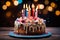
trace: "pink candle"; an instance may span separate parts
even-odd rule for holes
[[[22,18],[24,18],[24,10],[22,10]]]
[[[38,12],[36,8],[35,14],[35,18],[39,17],[38,16]]]

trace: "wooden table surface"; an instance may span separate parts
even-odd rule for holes
[[[52,34],[52,36],[48,38],[36,39],[25,39],[19,38],[15,38],[8,36],[8,33],[11,31],[13,31],[13,27],[0,27],[0,40],[60,40],[60,27],[48,27],[46,28],[46,32],[51,32]]]

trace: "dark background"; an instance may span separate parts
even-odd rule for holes
[[[23,3],[18,5],[19,6],[14,6],[12,0],[0,0],[0,27],[13,27],[14,26],[14,22],[18,16],[19,18],[21,14],[18,12],[22,10],[20,9],[24,8],[22,7],[24,3],[29,3],[27,4],[34,3],[34,1],[32,0],[23,0]],[[49,6],[51,2],[55,2],[57,4],[57,8],[55,8],[53,12],[48,12],[48,14],[47,15],[39,14],[39,17],[44,18],[46,21],[46,26],[50,27],[48,26],[53,27],[60,27],[60,15],[58,16],[55,15],[55,11],[58,10],[60,10],[60,1],[58,0],[49,0]],[[7,10],[3,10],[2,7],[5,3],[6,1],[10,1],[12,3],[10,7],[7,8]],[[11,11],[12,13],[11,17],[7,18],[5,14],[6,14],[7,11]],[[44,0],[40,0],[36,3],[40,3],[44,4]],[[41,13],[42,13],[42,12],[41,11]]]

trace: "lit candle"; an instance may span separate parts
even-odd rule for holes
[[[29,18],[31,15],[31,9],[29,4],[28,16]]]
[[[26,3],[25,5],[25,15],[27,18],[28,14],[28,7]]]
[[[32,16],[34,19],[34,8],[32,8]]]
[[[25,3],[23,6],[23,11],[25,17]]]
[[[28,16],[28,8],[25,10],[26,12],[25,14],[27,18]]]
[[[24,10],[22,10],[22,18],[24,18]]]
[[[35,14],[35,18],[39,17],[38,16],[38,12],[36,7]]]
[[[35,7],[33,3],[32,5],[32,16],[34,19],[34,14],[35,8],[34,10]]]

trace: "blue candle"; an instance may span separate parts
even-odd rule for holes
[[[25,16],[28,17],[28,10],[26,8],[26,11]]]

